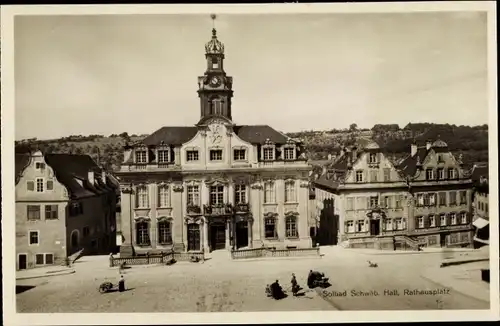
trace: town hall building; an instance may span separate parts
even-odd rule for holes
[[[308,178],[311,167],[307,162],[302,143],[289,137],[267,125],[239,125],[232,121],[233,78],[227,75],[224,69],[225,51],[223,43],[219,41],[214,27],[211,40],[205,45],[206,72],[198,78],[198,95],[200,99],[200,120],[194,126],[167,126],[159,129],[138,143],[127,145],[124,149],[124,160],[118,174],[121,183],[120,252],[122,256],[171,250],[179,251],[208,252],[219,249],[234,250],[245,248],[308,248],[312,247],[308,223],[309,187]]]

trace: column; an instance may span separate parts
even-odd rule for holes
[[[227,218],[225,222],[226,226],[225,231],[225,248],[230,251],[231,250],[230,235],[230,218]]]
[[[253,221],[250,219],[249,218],[247,222],[248,224],[248,228],[247,226],[248,234],[248,247],[251,248],[253,247],[252,238],[252,227]]]
[[[208,239],[208,223],[205,221],[203,221],[202,224],[203,233],[202,237],[203,241],[203,250],[206,254],[207,253],[209,252]]]
[[[187,221],[185,220],[181,223],[182,225],[182,236],[183,234],[182,242],[184,246],[184,251],[188,251],[187,234]]]

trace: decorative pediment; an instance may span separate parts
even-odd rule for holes
[[[121,193],[126,194],[131,194],[135,191],[133,191],[133,187],[129,185],[126,186],[122,185],[121,184],[120,189]]]
[[[291,146],[295,146],[296,142],[296,141],[291,138],[288,138],[286,142],[286,145]]]
[[[157,217],[157,221],[160,222],[172,222],[173,220],[173,218],[168,216],[159,216],[161,217]]]
[[[273,146],[276,144],[268,138],[267,138],[264,143],[264,146]]]
[[[213,185],[220,184],[224,185],[230,182],[227,175],[223,174],[219,174],[217,175],[212,175],[208,176],[205,180],[205,183],[208,185]]]
[[[183,192],[184,190],[184,188],[182,184],[181,183],[177,183],[172,186],[174,187],[172,187],[174,192]]]
[[[135,216],[134,219],[135,222],[150,222],[151,220],[152,219],[148,216],[140,215],[142,216]]]
[[[300,187],[303,188],[308,188],[310,187],[310,183],[308,181],[304,182],[305,181],[301,182]]]
[[[365,215],[370,219],[377,220],[378,220],[386,218],[386,214],[384,210],[379,207],[375,207],[377,208],[374,208]]]
[[[185,224],[197,224],[202,225],[204,223],[204,219],[200,216],[186,216],[184,219]]]
[[[148,150],[148,146],[145,144],[141,142],[138,142],[132,145],[132,147],[136,150]]]
[[[259,190],[263,189],[263,186],[260,184],[256,183],[256,184],[251,185],[251,189],[254,189]]]
[[[249,184],[250,182],[250,178],[247,176],[238,176],[233,178],[232,180],[234,184],[243,185]]]
[[[157,181],[156,183],[158,187],[168,187],[169,185],[170,184],[164,181]]]
[[[278,217],[278,213],[274,212],[267,212],[263,214],[264,216],[264,218],[273,218],[277,219]]]
[[[284,214],[286,218],[287,217],[298,217],[299,215],[299,213],[295,211],[288,211]]]

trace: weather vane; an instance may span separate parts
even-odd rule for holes
[[[211,18],[213,22],[213,28],[215,28],[215,23],[216,15],[215,14],[211,14]]]

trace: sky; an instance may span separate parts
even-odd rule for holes
[[[370,128],[375,124],[397,123],[402,127],[410,122],[427,122],[472,125],[488,123],[487,65],[487,37],[486,14],[478,12],[428,12],[424,13],[373,13],[250,15],[234,14],[218,15],[215,25],[219,39],[225,44],[225,72],[233,78],[233,120],[237,125],[266,124],[284,132],[346,128],[352,123],[364,128]],[[125,132],[132,134],[149,134],[164,126],[195,125],[200,117],[197,78],[205,72],[204,44],[211,39],[212,22],[209,15],[167,15],[24,16],[17,16],[14,23],[15,57],[15,136],[17,140],[28,138],[48,139],[71,135],[109,134]]]

